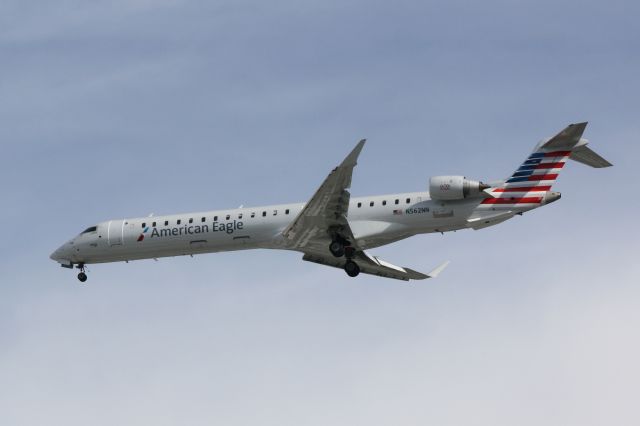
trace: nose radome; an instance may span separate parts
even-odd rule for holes
[[[61,248],[59,248],[54,251],[54,252],[51,253],[50,258],[51,259],[55,261],[57,261],[61,260]]]
[[[54,251],[50,256],[50,259],[60,263],[69,263],[68,248],[66,243],[65,245],[61,246]]]

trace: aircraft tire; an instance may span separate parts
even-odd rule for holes
[[[329,251],[331,252],[334,257],[340,257],[344,256],[345,252],[345,248],[343,244],[338,241],[333,241],[329,246]]]
[[[355,277],[359,275],[360,271],[360,269],[358,265],[354,262],[350,260],[345,264],[344,268],[347,275],[351,277]]]
[[[87,276],[84,272],[80,272],[77,276],[77,277],[79,281],[85,283],[83,282],[87,281]]]

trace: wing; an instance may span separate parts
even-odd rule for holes
[[[435,278],[438,274],[444,270],[449,263],[448,261],[442,264],[429,273],[424,274],[408,268],[396,266],[377,257],[369,254],[364,251],[359,251],[354,254],[353,260],[358,264],[361,273],[365,273],[382,277],[407,281],[412,280],[422,280],[428,278]],[[317,253],[304,253],[303,260],[338,268],[343,268],[345,263],[344,259],[334,257],[329,254],[325,255]]]
[[[350,197],[349,189],[351,185],[353,169],[357,163],[357,159],[366,141],[362,139],[341,164],[332,171],[295,219],[282,233],[286,244],[287,248],[304,252],[303,260],[309,261],[338,268],[344,268],[346,263],[345,257],[334,257],[328,250],[329,243],[339,237],[348,242],[352,252],[349,257],[358,265],[360,272],[379,276],[407,281],[413,279],[419,280],[437,276],[447,266],[448,261],[441,265],[429,274],[424,274],[410,269],[397,266],[370,255],[358,247],[347,219]]]
[[[289,248],[302,251],[316,251],[329,253],[327,248],[330,241],[337,235],[353,244],[355,244],[347,219],[350,197],[348,189],[351,185],[353,169],[357,163],[357,159],[365,143],[363,138],[340,165],[331,172],[309,201],[295,219],[282,233]]]

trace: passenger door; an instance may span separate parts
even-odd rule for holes
[[[111,220],[108,225],[108,243],[110,246],[123,245],[124,220]]]

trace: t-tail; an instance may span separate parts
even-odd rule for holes
[[[494,197],[483,200],[483,204],[500,205],[506,207],[533,207],[552,202],[560,198],[560,193],[550,191],[553,185],[566,163],[568,158],[596,168],[608,167],[613,165],[603,158],[588,147],[588,140],[581,138],[588,123],[584,122],[569,125],[555,136],[538,144],[533,152],[509,178],[501,185],[487,191]]]

